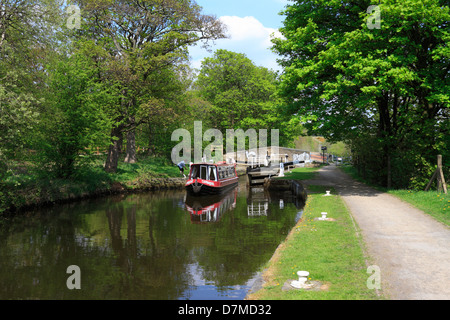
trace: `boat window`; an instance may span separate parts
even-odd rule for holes
[[[214,166],[210,166],[209,169],[209,180],[215,181],[217,180],[216,177],[216,168]]]
[[[191,179],[195,179],[199,177],[199,167],[197,166],[193,166],[192,169],[191,175]]]
[[[200,179],[208,180],[206,179],[208,179],[207,172],[207,167],[205,166],[200,166]]]

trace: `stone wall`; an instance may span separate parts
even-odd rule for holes
[[[305,202],[307,198],[307,194],[306,190],[302,184],[302,183],[296,180],[280,179],[272,179],[266,178],[264,182],[264,189],[270,191],[291,191],[293,195],[300,198]]]

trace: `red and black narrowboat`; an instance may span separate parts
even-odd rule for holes
[[[185,185],[186,189],[190,194],[195,195],[220,194],[234,188],[238,183],[238,178],[235,164],[228,164],[224,162],[215,164],[207,163],[199,163],[191,165],[188,180]]]

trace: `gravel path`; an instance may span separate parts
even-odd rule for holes
[[[381,289],[386,296],[393,300],[450,300],[450,228],[432,218],[421,211],[393,196],[376,190],[354,180],[334,166],[328,166],[320,169],[317,177],[313,180],[305,180],[304,184],[329,185],[335,187],[339,194],[343,199],[350,210],[362,234],[372,264],[378,266],[381,271]]]

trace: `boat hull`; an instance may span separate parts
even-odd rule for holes
[[[187,191],[190,195],[209,195],[222,194],[234,188],[238,185],[238,177],[229,180],[225,183],[212,183],[209,181],[204,181],[197,179],[194,181],[188,181],[185,187]]]

